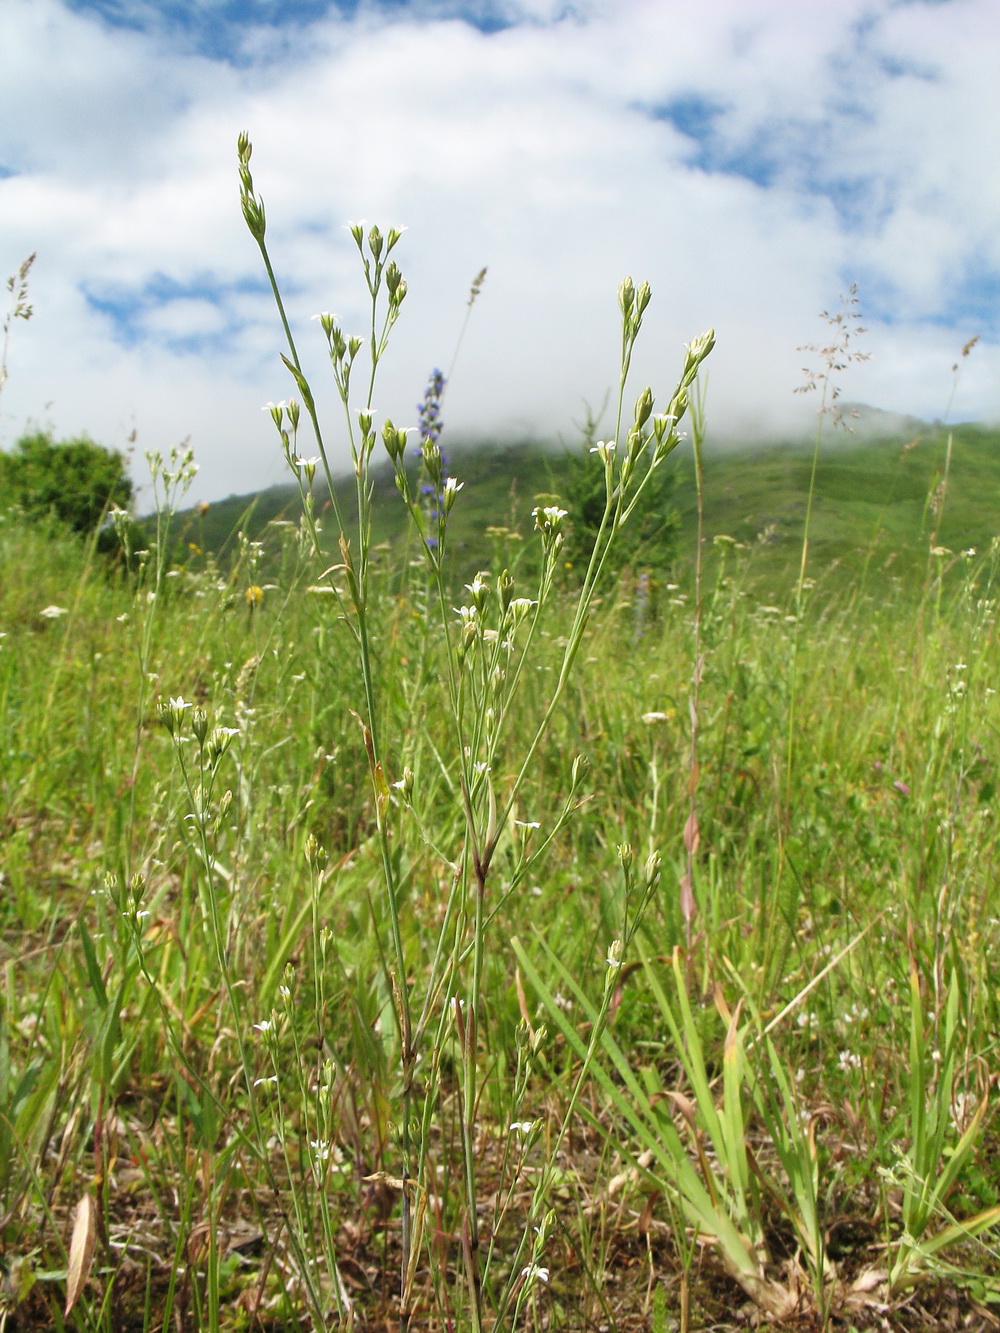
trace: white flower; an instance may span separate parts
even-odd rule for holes
[[[544,1283],[548,1283],[549,1279],[549,1269],[533,1262],[521,1270],[521,1275],[525,1280],[526,1284],[536,1281]]]
[[[652,725],[655,723],[669,720],[669,715],[661,711],[652,711],[643,714],[641,717],[642,722],[647,725]]]
[[[48,619],[54,620],[68,614],[68,609],[52,604],[39,611],[39,616]]]
[[[256,1079],[253,1084],[254,1087],[270,1084],[277,1084],[278,1080],[277,1074],[272,1076]]]
[[[606,467],[609,464],[613,456],[616,446],[616,441],[598,441],[596,445],[590,449],[590,453],[597,453]]]
[[[517,1121],[511,1123],[509,1133],[523,1136],[529,1135],[535,1128],[537,1121]]]
[[[616,939],[612,943],[608,951],[606,962],[608,967],[612,969],[617,969],[621,965],[623,954],[623,943],[621,939]]]
[[[261,1033],[266,1033],[271,1030],[273,1024],[272,1020],[264,1020],[259,1023],[254,1024],[254,1028]]]
[[[558,529],[562,521],[567,516],[568,511],[558,506],[548,506],[544,507],[537,507],[532,511],[532,515],[535,519],[536,527],[540,529]]]

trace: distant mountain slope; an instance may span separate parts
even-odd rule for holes
[[[946,462],[948,429],[870,412],[858,435],[828,432],[821,447],[810,544],[812,570],[837,568],[841,579],[888,563],[897,573],[915,573],[925,568],[930,534],[936,531],[936,544],[954,550],[985,549],[1000,532],[1000,429],[969,425],[956,426],[943,508],[938,522]],[[810,444],[798,443],[750,449],[706,450],[705,529],[708,540],[720,533],[756,547],[759,567],[778,575],[795,565],[800,551],[812,456]],[[530,443],[454,446],[450,470],[465,484],[450,520],[453,548],[463,569],[487,562],[491,547],[485,528],[502,525],[530,533],[530,511],[541,497],[560,496],[566,475],[566,453]],[[234,547],[239,529],[256,539],[275,518],[298,518],[298,489],[290,483],[254,495],[234,496],[178,516],[185,540],[223,556]],[[689,446],[682,443],[668,464],[675,471],[674,503],[681,519],[680,564],[693,547],[697,511]],[[405,513],[387,465],[376,470],[375,540],[395,542],[405,529]],[[344,514],[354,513],[354,479],[346,476],[336,484]],[[907,428],[883,433],[893,423]]]

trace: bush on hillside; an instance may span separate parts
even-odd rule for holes
[[[54,441],[50,432],[40,430],[22,436],[9,452],[0,452],[0,506],[15,509],[30,519],[54,517],[74,532],[85,536],[104,524],[112,508],[128,509],[132,503],[133,487],[123,454],[98,444],[85,435],[59,442]]]
[[[673,502],[674,482],[673,470],[662,466],[654,472],[643,492],[636,512],[615,541],[613,566],[607,571],[613,576],[625,568],[659,570],[670,564],[676,556],[680,519]],[[569,524],[565,547],[566,559],[582,574],[588,566],[601,525],[607,497],[604,462],[594,449],[597,443],[598,420],[589,412],[582,426],[583,439],[579,449],[567,452],[567,473],[560,489],[569,511]]]

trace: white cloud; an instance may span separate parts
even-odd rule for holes
[[[254,246],[239,214],[234,148],[239,129],[253,134],[255,181],[268,207],[269,241],[307,364],[325,390],[324,350],[310,314],[332,308],[352,332],[365,320],[356,250],[341,224],[358,216],[409,226],[397,253],[411,288],[375,406],[410,422],[430,368],[450,362],[472,277],[484,263],[490,268],[445,405],[451,432],[570,432],[585,399],[598,405],[616,376],[616,289],[626,271],[650,281],[655,292],[635,366],[635,392],[647,378],[661,397],[669,391],[683,342],[713,323],[719,335],[710,376],[710,424],[721,434],[787,432],[809,407],[792,394],[804,358],[795,348],[822,335],[815,317],[856,276],[869,309],[871,363],[852,371],[844,395],[927,417],[943,413],[957,349],[975,331],[988,335],[964,369],[957,415],[1000,417],[996,301],[1000,268],[1000,184],[989,168],[1000,110],[996,0],[791,6],[783,0],[707,0],[696,8],[657,0],[582,6],[564,22],[555,3],[520,7],[533,19],[488,35],[458,19],[385,17],[369,6],[351,21],[329,17],[302,30],[242,32],[240,64],[206,57],[161,26],[147,33],[110,27],[52,0],[5,0],[0,78],[0,165],[19,173],[0,181],[0,260],[10,272],[30,249],[40,253],[31,281],[37,317],[14,331],[0,436],[8,444],[30,416],[119,445],[135,424],[140,447],[163,447],[190,434],[202,466],[198,494],[213,496],[279,480],[282,461],[259,403],[292,391],[278,358],[281,333]]]

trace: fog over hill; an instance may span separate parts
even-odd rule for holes
[[[574,0],[311,0],[301,3],[176,3],[166,0],[1,0],[0,279],[33,250],[33,322],[16,327],[0,418],[0,445],[14,441],[30,420],[121,448],[135,431],[137,459],[189,437],[201,467],[190,496],[198,501],[279,482],[284,464],[262,404],[295,391],[278,357],[286,349],[260,255],[241,218],[235,149],[240,130],[251,133],[255,187],[267,204],[267,241],[292,328],[327,424],[341,419],[316,312],[335,311],[347,336],[368,329],[365,280],[348,221],[407,227],[396,253],[409,292],[374,394],[379,415],[410,426],[433,367],[450,374],[445,421],[453,437],[568,439],[585,398],[596,405],[617,384],[620,335],[616,291],[626,273],[652,286],[628,393],[650,383],[661,404],[672,391],[686,341],[715,326],[707,412],[713,438],[747,444],[809,434],[813,404],[794,390],[832,336],[841,298],[856,282],[866,361],[837,376],[842,395],[896,412],[990,420],[1000,415],[1000,178],[991,171],[1000,106],[1000,34],[996,0],[844,0],[832,6],[780,0]],[[453,373],[449,373],[473,280],[485,264],[489,269]],[[956,356],[976,333],[982,337],[963,368],[954,413],[947,410]],[[349,467],[344,434],[330,430],[335,467]]]

